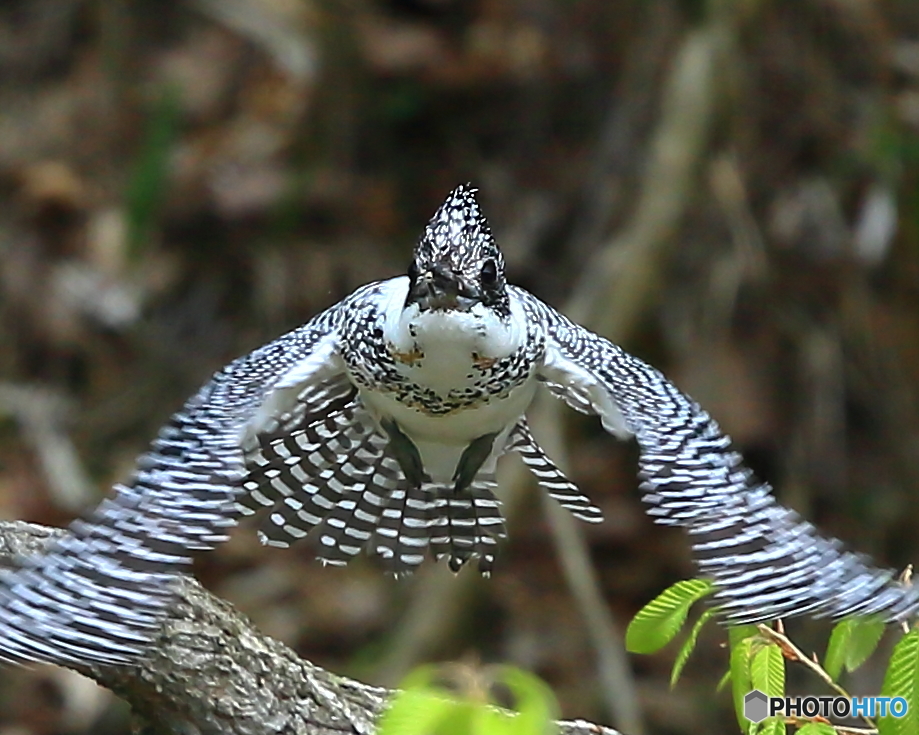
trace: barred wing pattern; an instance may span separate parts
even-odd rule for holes
[[[298,494],[299,489],[322,471],[335,466],[339,459],[347,456],[351,442],[359,441],[358,434],[367,434],[367,426],[355,423],[352,417],[355,388],[343,374],[318,384],[309,383],[300,390],[292,406],[277,417],[270,417],[269,423],[258,432],[247,438],[243,446],[247,477],[244,485],[246,492],[237,502],[239,512],[248,516],[262,508],[286,505],[285,500]],[[288,546],[280,535],[274,539],[267,527],[262,530],[264,543],[282,547]],[[283,529],[285,525],[278,518],[269,517],[270,523]],[[342,490],[339,485],[329,502],[334,503]],[[290,535],[290,540],[303,537],[294,530]]]
[[[235,502],[244,491],[245,466],[240,442],[276,383],[288,371],[325,355],[334,341],[338,313],[334,306],[302,327],[223,368],[175,414],[140,460],[130,482],[115,487],[115,494],[84,519],[73,522],[69,534],[52,544],[45,553],[23,559],[19,567],[0,574],[0,660],[11,662],[41,661],[65,665],[114,664],[134,661],[147,647],[172,596],[171,583],[177,574],[189,569],[191,551],[210,549],[222,541],[240,516]]]
[[[547,494],[577,518],[584,521],[594,523],[602,522],[603,518],[602,511],[593,504],[564,474],[545,453],[532,435],[525,419],[521,419],[513,429],[509,438],[507,449],[519,453],[524,463],[528,467]]]
[[[317,388],[310,386],[301,392],[293,409],[281,416],[273,430],[260,434],[246,452],[248,495],[240,500],[240,511],[250,514],[260,506],[272,508],[261,525],[260,536],[267,545],[286,547],[315,530],[318,558],[327,564],[344,565],[365,548],[381,557],[389,570],[398,575],[409,572],[422,563],[429,547],[435,559],[446,558],[455,571],[473,557],[480,557],[480,567],[485,573],[492,568],[497,540],[506,535],[499,504],[493,493],[496,484],[493,476],[484,473],[462,494],[426,480],[419,488],[407,482],[396,459],[388,452],[389,438],[382,434],[352,389],[331,385]]]
[[[726,618],[737,624],[806,614],[836,618],[856,614],[877,614],[889,621],[904,620],[919,611],[919,590],[904,587],[895,580],[893,572],[876,569],[865,558],[844,550],[840,542],[821,537],[813,526],[776,502],[768,485],[756,479],[713,419],[656,370],[604,339],[579,326],[523,290],[512,289],[531,319],[547,326],[550,342],[547,360],[554,364],[553,391],[570,393],[575,404],[599,414],[611,431],[623,424],[635,436],[641,450],[640,469],[643,497],[655,522],[685,528],[691,538],[694,555],[701,572],[717,585],[716,597]],[[561,383],[558,376],[568,374],[570,383]]]
[[[422,563],[429,548],[435,559],[447,558],[450,568],[456,571],[472,558],[478,557],[480,572],[491,572],[498,541],[507,536],[493,473],[482,471],[470,488],[460,493],[426,479],[419,488],[407,482],[396,459],[389,452],[389,438],[381,433],[347,379],[339,378],[321,385],[307,385],[298,396],[295,404],[246,447],[247,494],[238,501],[240,511],[248,516],[264,506],[272,509],[261,524],[260,536],[266,544],[284,548],[314,532],[318,558],[325,563],[343,566],[364,549],[381,556],[388,569],[396,574],[406,574]],[[504,451],[517,451],[547,493],[581,520],[602,522],[602,514],[543,452],[522,418],[511,430]]]

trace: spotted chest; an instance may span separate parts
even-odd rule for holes
[[[354,382],[364,390],[385,394],[403,406],[430,416],[442,416],[500,401],[533,378],[535,368],[545,349],[544,336],[524,319],[513,322],[514,315],[504,321],[486,312],[481,314],[420,313],[403,310],[399,292],[354,306],[345,325],[340,353]]]
[[[390,343],[386,350],[391,368],[388,372],[389,380],[371,387],[391,393],[400,403],[429,415],[443,415],[474,408],[506,398],[513,390],[527,381],[532,375],[535,356],[534,345],[521,346],[508,356],[499,358],[483,356],[474,351],[467,354],[465,360],[456,362],[467,371],[448,389],[439,388],[430,384],[442,382],[438,379],[444,374],[436,368],[427,364],[429,351],[415,349],[408,353],[401,352]]]

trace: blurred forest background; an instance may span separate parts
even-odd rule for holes
[[[919,557],[919,2],[908,0],[6,0],[0,4],[0,516],[62,526],[130,472],[134,460],[171,412],[221,365],[304,321],[363,282],[404,273],[415,238],[445,194],[459,182],[472,181],[508,260],[510,278],[656,365],[714,414],[776,494],[827,531],[898,569]],[[421,660],[505,661],[531,669],[554,687],[565,714],[617,725],[629,733],[736,733],[728,692],[713,691],[727,664],[723,630],[708,630],[675,691],[667,685],[676,648],[624,661],[615,629],[668,584],[694,574],[683,536],[650,523],[637,496],[634,446],[617,443],[588,418],[542,408],[537,426],[608,519],[596,528],[567,524],[548,511],[512,460],[506,479],[511,534],[490,581],[429,564],[413,579],[393,581],[366,558],[345,569],[321,568],[305,544],[288,552],[261,548],[250,525],[199,564],[199,578],[305,657],[340,674],[389,685]],[[66,671],[0,670],[0,734],[125,733],[127,714],[114,697]],[[793,621],[788,629],[804,650],[824,650],[829,624]],[[870,664],[848,684],[856,694],[876,693],[882,672]],[[798,692],[824,693],[814,680],[804,679]]]

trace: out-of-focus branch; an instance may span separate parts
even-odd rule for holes
[[[137,666],[87,668],[79,671],[123,697],[146,723],[144,733],[196,732],[206,735],[274,735],[278,733],[324,735],[347,733],[362,735],[374,732],[374,724],[391,691],[341,677],[305,661],[284,645],[260,633],[228,603],[210,594],[190,577],[178,580],[176,602],[167,612],[152,650]],[[10,565],[17,556],[35,554],[66,531],[20,522],[0,522],[0,564]],[[582,721],[560,723],[561,735],[620,735],[613,729]]]
[[[543,506],[548,518],[553,540],[570,593],[583,618],[588,638],[595,653],[602,698],[608,712],[613,713],[619,726],[630,732],[643,733],[645,729],[634,680],[623,640],[621,629],[605,601],[580,522],[544,493]],[[532,430],[538,433],[541,445],[565,469],[567,465],[563,434],[562,404],[544,393],[538,399],[530,422]]]
[[[23,435],[39,459],[50,490],[57,505],[64,510],[74,512],[84,509],[95,499],[95,490],[85,471],[70,437],[63,428],[69,407],[68,402],[64,396],[42,387],[0,382],[0,415],[7,414],[13,416],[21,426]]]
[[[671,71],[664,88],[660,121],[651,142],[648,162],[640,186],[641,191],[634,215],[624,230],[599,251],[584,270],[566,311],[572,319],[613,340],[621,341],[629,335],[657,292],[666,253],[698,182],[700,164],[707,146],[719,88],[719,69],[731,39],[731,27],[724,13],[712,14],[710,22],[688,33],[672,62]]]

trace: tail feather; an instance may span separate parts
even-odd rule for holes
[[[316,538],[317,558],[331,565],[344,565],[364,549],[379,556],[394,574],[408,574],[421,564],[429,551],[437,559],[446,558],[454,572],[477,556],[482,573],[488,573],[493,566],[498,540],[507,536],[492,474],[482,473],[469,488],[457,493],[454,488],[437,485],[426,476],[420,487],[413,487],[405,478],[399,462],[392,455],[387,437],[381,434],[358,398],[337,405],[335,410],[319,418],[304,410],[283,416],[270,433],[263,434],[247,454],[248,478],[245,485],[249,497],[240,500],[240,509],[248,515],[265,506],[272,508],[258,530],[262,543],[283,548],[311,534]],[[582,503],[568,489],[571,483],[542,471],[555,496],[582,513],[591,506],[584,498]],[[534,456],[542,452],[527,445],[524,449]]]
[[[448,564],[453,571],[457,571],[473,557],[479,557],[479,570],[487,576],[493,568],[498,540],[506,538],[506,529],[500,502],[494,494],[497,484],[492,476],[476,480],[464,493],[456,495],[451,488],[441,489],[437,498],[431,515],[432,533],[432,549],[437,559],[448,557]]]
[[[507,449],[516,451],[550,497],[556,501],[578,519],[592,523],[603,522],[603,512],[589,500],[565,475],[544,452],[531,433],[525,419],[521,419],[512,430]]]
[[[372,539],[372,550],[380,556],[389,570],[398,575],[411,572],[424,561],[429,544],[429,528],[427,513],[430,500],[424,496],[422,489],[403,485],[392,491]]]

